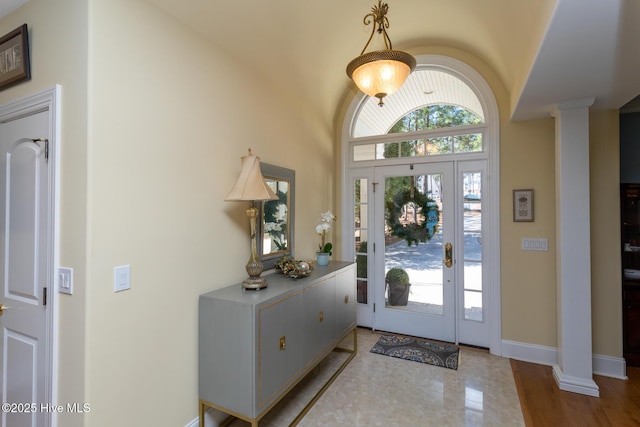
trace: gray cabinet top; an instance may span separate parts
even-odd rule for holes
[[[261,290],[244,290],[241,283],[219,289],[200,295],[200,299],[208,299],[212,298],[226,300],[248,305],[257,305],[292,292],[300,291],[307,287],[312,285],[321,280],[327,275],[353,265],[353,262],[331,261],[328,266],[314,266],[310,275],[304,278],[296,279],[289,278],[278,272],[266,275],[262,275],[268,280],[268,287]]]

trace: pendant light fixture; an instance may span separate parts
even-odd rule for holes
[[[399,89],[416,66],[416,59],[409,54],[401,51],[393,50],[391,41],[386,30],[390,25],[387,17],[388,5],[378,0],[378,5],[372,8],[371,12],[364,17],[363,21],[366,26],[373,23],[372,32],[360,55],[351,61],[347,66],[346,72],[361,91],[370,96],[376,96],[379,100],[378,106],[384,106],[383,98],[393,93]],[[376,32],[384,41],[385,49],[365,53]]]

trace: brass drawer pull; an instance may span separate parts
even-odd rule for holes
[[[344,303],[347,304],[349,303],[349,295],[345,295],[344,299]]]
[[[320,311],[319,314],[319,320],[321,323],[324,319],[324,315],[323,311]]]
[[[286,347],[286,336],[282,336],[279,341],[279,345],[280,351],[284,351]]]

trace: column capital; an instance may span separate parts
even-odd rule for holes
[[[592,106],[595,102],[595,98],[585,98],[581,99],[560,102],[551,107],[550,116],[555,117],[561,112],[565,110],[577,109],[582,108],[588,108]]]

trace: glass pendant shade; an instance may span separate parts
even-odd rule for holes
[[[353,80],[359,89],[367,95],[377,97],[382,101],[382,98],[395,92],[403,85],[409,75],[415,67],[415,59],[408,54],[398,51],[378,51],[363,55],[353,60],[347,68],[347,73]]]

